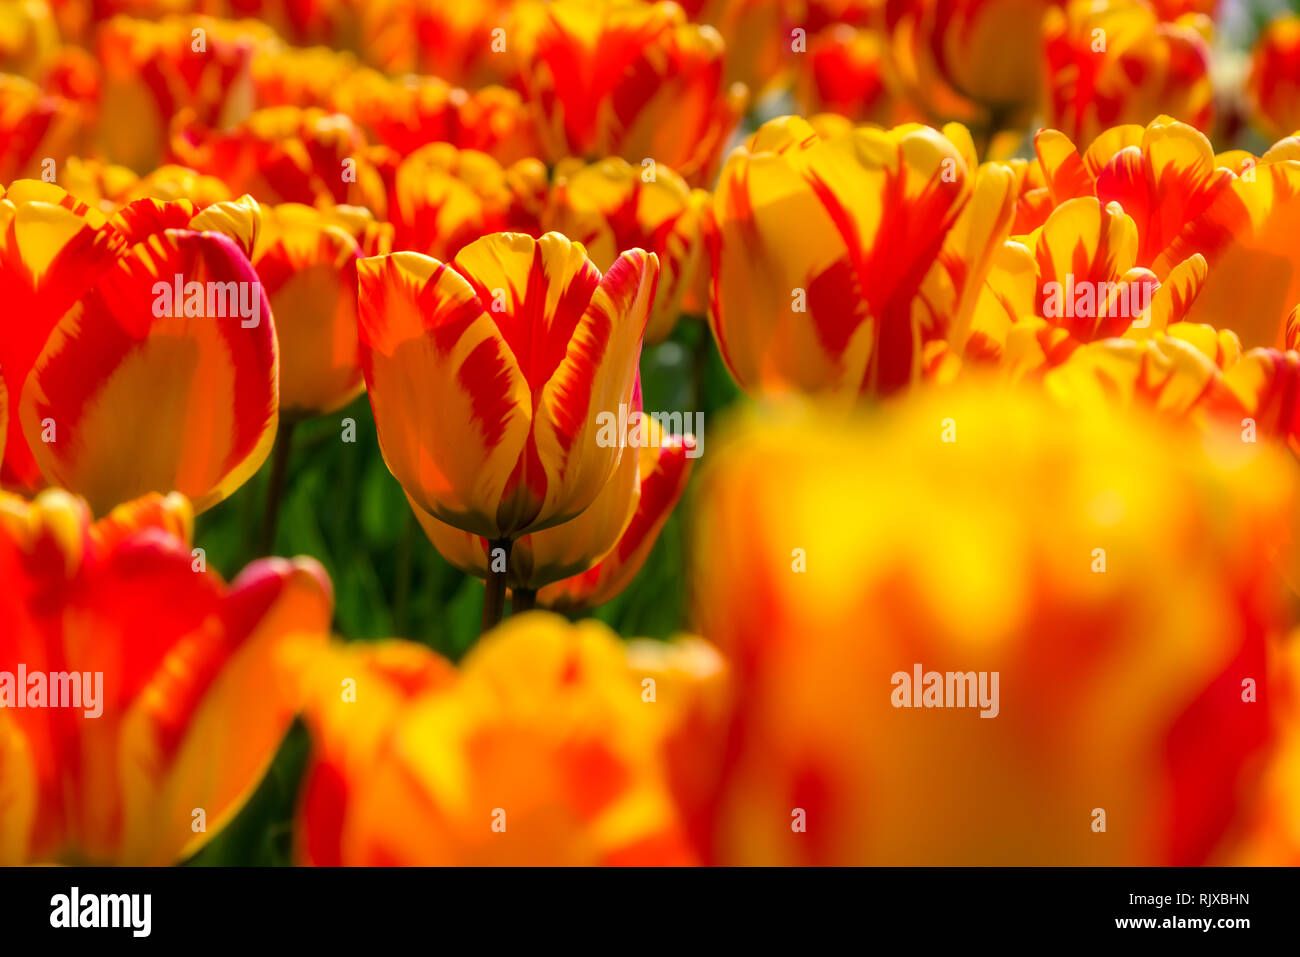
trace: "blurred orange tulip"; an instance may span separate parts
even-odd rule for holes
[[[1297,485],[1296,466],[1274,447],[1241,441],[1236,432],[1189,438],[1154,423],[1140,406],[1121,413],[1085,404],[1066,410],[1034,390],[1006,390],[986,380],[918,394],[880,414],[846,424],[805,408],[750,423],[717,443],[697,501],[697,625],[731,661],[736,703],[707,858],[725,864],[1196,864],[1221,858],[1233,825],[1253,808],[1266,760],[1275,752],[1288,689],[1269,660],[1286,618],[1279,562],[1288,559]]]
[[[823,140],[801,117],[785,117],[768,122],[729,157],[718,184],[706,230],[712,266],[710,322],[724,361],[741,387],[754,394],[797,391],[848,396],[891,393],[920,377],[922,339],[947,318],[926,314],[927,300],[938,300],[934,286],[947,280],[946,268],[934,261],[972,193],[972,177],[958,148],[938,131],[919,126],[901,126],[888,131],[860,127]]]
[[[523,234],[497,233],[470,243],[447,264],[407,251],[359,263],[361,359],[384,459],[415,505],[446,523],[497,542],[566,522],[591,505],[618,465],[622,449],[597,442],[599,415],[631,403],[644,328],[653,302],[659,269],[656,255],[637,249],[623,252],[603,277],[579,245],[554,232],[535,240]]]
[[[109,243],[113,254],[69,291],[78,297],[55,313],[46,337],[33,336],[31,344],[37,352],[17,403],[22,433],[45,479],[85,497],[96,515],[147,492],[181,491],[200,512],[222,500],[254,473],[269,452],[278,422],[278,365],[276,341],[265,294],[249,260],[261,211],[248,199],[198,210],[189,202],[136,201],[116,214],[112,222],[81,242],[95,248]],[[57,245],[68,233],[51,232],[39,248],[41,265],[70,254],[71,247]],[[37,218],[48,211],[32,203]]]
[[[100,73],[96,131],[97,143],[106,158],[146,174],[166,157],[172,122],[183,109],[201,125],[221,127],[241,121],[254,106],[250,66],[256,48],[274,39],[274,35],[261,24],[179,15],[153,22],[121,17],[102,22],[95,33],[94,50]]]
[[[1267,25],[1257,38],[1246,86],[1256,124],[1271,137],[1279,138],[1300,130],[1300,16],[1282,16]]]
[[[182,114],[174,128],[171,147],[177,161],[197,171],[223,180],[234,193],[247,193],[262,202],[329,206],[339,204],[363,206],[382,218],[387,212],[383,182],[371,159],[365,137],[349,117],[317,108],[272,107],[252,112],[242,123],[228,128],[208,127],[189,114]]]
[[[1126,123],[1144,123],[1158,114],[1171,114],[1202,130],[1208,130],[1212,119],[1213,93],[1209,75],[1209,17],[1191,13],[1174,22],[1161,22],[1147,0],[1072,0],[1062,7],[1049,10],[1043,27],[1047,77],[1046,125],[1061,130],[1075,142],[1090,141],[1107,128]]]
[[[474,646],[456,674],[429,651],[399,642],[338,649],[309,673],[310,695],[306,718],[315,748],[303,787],[298,826],[300,860],[309,864],[374,865],[529,864],[628,865],[687,864],[694,860],[673,802],[667,778],[668,732],[681,727],[669,716],[691,714],[691,672],[683,666],[670,710],[648,702],[621,641],[594,620],[574,625],[548,614],[536,612],[512,619]],[[708,681],[713,669],[702,668],[696,681]]]
[[[701,220],[709,195],[702,190],[690,190],[682,178],[664,166],[637,167],[613,157],[588,166],[568,165],[559,167],[544,219],[546,227],[582,243],[599,269],[608,269],[622,250],[641,247],[658,255],[661,269],[659,287],[646,332],[647,344],[655,344],[669,337],[683,309],[683,303],[696,280],[703,250]]]
[[[69,156],[79,152],[85,139],[86,115],[81,105],[54,94],[49,94],[21,76],[0,74],[0,185],[25,177],[49,178]]]
[[[594,160],[616,155],[638,164],[647,158],[674,169],[693,185],[704,185],[711,177],[743,108],[747,93],[740,85],[728,89],[724,81],[724,41],[715,29],[686,23],[682,8],[671,2],[647,3],[636,0],[524,0],[516,5],[509,33],[524,47],[521,82],[526,99],[533,105],[545,158],[554,163],[568,156]]]
[[[460,150],[447,143],[435,143],[419,148],[404,158],[396,168],[389,206],[394,229],[394,249],[414,251],[443,260],[451,259],[462,247],[490,232],[513,231],[540,234],[540,212],[547,188],[547,172],[540,160],[524,159],[506,168],[487,155],[470,149]]]
[[[438,142],[486,153],[504,165],[538,155],[539,150],[531,114],[518,92],[495,85],[470,92],[429,76],[408,76],[392,78],[369,70],[356,73],[332,93],[332,107],[355,118],[375,140],[406,156],[428,144]]]
[[[230,585],[203,569],[190,547],[192,512],[181,495],[137,499],[92,524],[85,503],[61,490],[45,490],[33,502],[0,494],[0,670],[0,864],[71,863],[166,865],[191,856],[232,819],[264,773],[298,706],[288,660],[327,639],[332,603],[330,583],[314,559],[267,559],[252,564]]]

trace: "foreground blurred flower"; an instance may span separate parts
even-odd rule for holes
[[[569,156],[595,160],[616,155],[638,164],[645,158],[671,167],[693,185],[706,184],[739,118],[746,94],[742,85],[727,90],[724,83],[724,40],[714,28],[686,23],[682,8],[672,2],[644,3],[639,0],[559,0],[553,3],[526,0],[515,7],[511,35],[525,37],[521,80],[527,100],[534,106],[539,136],[548,160],[555,162]]]
[[[648,705],[641,681],[646,669],[631,665],[622,643],[604,626],[593,621],[572,625],[553,615],[532,613],[510,621],[475,645],[457,673],[430,652],[403,642],[338,648],[309,672],[306,720],[313,739],[313,755],[304,780],[298,823],[298,855],[304,863],[323,865],[606,864],[690,864],[693,860],[671,797],[665,764],[673,754],[670,736],[700,712],[691,697],[695,685],[712,680],[716,667],[678,668],[671,708]]]
[[[60,490],[47,490],[31,502],[0,493],[0,663],[3,675],[28,674],[26,687],[4,690],[24,697],[26,708],[6,699],[0,722],[0,864],[73,863],[164,865],[188,858],[233,818],[267,768],[297,708],[289,658],[326,639],[332,603],[329,581],[314,559],[268,559],[252,564],[230,585],[203,569],[190,547],[192,512],[182,496],[150,497],[123,505],[93,525],[84,503]],[[32,707],[34,676],[46,675],[50,695],[61,672],[78,675],[82,707]]]
[[[1300,129],[1300,16],[1284,16],[1273,21],[1259,34],[1253,54],[1247,89],[1253,111],[1253,117],[1258,126],[1273,138],[1286,136]]]
[[[1209,45],[1206,38],[1213,24],[1202,14],[1188,14],[1173,22],[1161,22],[1147,0],[1072,0],[1062,8],[1049,9],[1043,27],[1047,74],[1046,125],[1063,131],[1076,142],[1093,139],[1105,128],[1125,123],[1144,123],[1157,114],[1172,114],[1202,130],[1208,130],[1212,116],[1213,94],[1209,74]]]
[[[785,117],[768,122],[729,157],[716,190],[706,231],[712,266],[710,321],[723,359],[741,387],[754,394],[794,391],[850,395],[893,392],[920,377],[922,323],[936,320],[925,308],[947,272],[935,260],[973,188],[965,161],[956,146],[935,129],[906,125],[887,131],[860,127],[823,140],[801,117]]]
[[[257,470],[273,442],[278,416],[278,357],[268,302],[249,260],[260,213],[253,201],[217,204],[199,212],[191,203],[141,200],[123,209],[100,231],[116,254],[70,288],[75,301],[66,304],[44,336],[32,336],[36,355],[17,404],[22,433],[45,479],[85,497],[96,515],[147,492],[181,491],[200,512],[225,498]],[[70,253],[55,242],[36,261],[42,265]],[[39,204],[32,204],[34,218],[47,215]]]
[[[1161,428],[1135,407],[1121,414],[1087,405],[1066,411],[1037,394],[976,382],[965,388],[925,393],[859,423],[830,425],[810,411],[748,426],[715,450],[697,500],[698,625],[732,662],[737,702],[709,854],[721,863],[946,864],[1197,864],[1214,858],[1236,817],[1250,807],[1287,698],[1270,665],[1268,642],[1284,628],[1283,585],[1268,556],[1286,559],[1297,490],[1295,466],[1273,446],[1243,443],[1236,431],[1196,441]]]
[[[534,597],[544,606],[567,610],[598,605],[625,589],[640,569],[687,483],[695,436],[667,436],[649,419],[645,447],[625,450],[617,468],[591,505],[578,516],[552,528],[520,537],[511,547],[506,573],[508,587],[514,592],[515,610],[530,607]],[[492,545],[487,539],[442,523],[413,504],[418,520],[435,547],[450,563],[465,572],[488,580],[492,569]],[[632,411],[641,412],[639,392],[632,404]]]
[[[665,166],[637,167],[615,157],[587,166],[563,166],[558,170],[545,217],[545,226],[582,243],[598,268],[609,269],[622,249],[643,248],[658,255],[661,269],[658,292],[646,331],[646,344],[656,344],[669,337],[683,308],[683,301],[695,282],[702,255],[701,216],[709,195],[702,190],[690,190],[683,179]]]
[[[603,276],[586,257],[582,247],[553,232],[537,240],[522,234],[497,233],[468,245],[448,265],[411,252],[362,260],[359,266],[361,361],[386,463],[416,505],[448,524],[499,542],[570,520],[590,505],[618,464],[621,449],[596,442],[598,413],[631,403],[642,337],[658,274],[658,258],[639,249],[624,252]]]

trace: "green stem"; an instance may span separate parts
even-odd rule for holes
[[[486,584],[480,634],[486,633],[500,622],[504,611],[506,584],[509,572],[509,560],[512,543],[510,539],[502,539],[489,542],[489,569]],[[504,549],[504,561],[500,562],[503,570],[495,572],[497,549]]]
[[[258,557],[262,557],[270,554],[274,546],[278,520],[278,515],[285,484],[292,445],[292,438],[296,422],[282,420],[279,432],[272,455],[272,465],[268,483],[259,539]]]

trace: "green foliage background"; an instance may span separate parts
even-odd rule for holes
[[[380,454],[369,401],[364,395],[336,414],[298,424],[294,431],[274,550],[276,556],[310,555],[320,561],[331,577],[335,593],[334,631],[341,641],[402,637],[418,641],[456,662],[477,639],[484,592],[483,582],[453,569],[428,542]],[[291,863],[293,810],[310,743],[300,722],[292,728],[261,785],[237,818],[190,861],[197,865],[285,865]],[[591,613],[625,637],[667,638],[688,627],[689,596],[686,552],[693,495],[702,455],[687,489],[637,578],[623,593]],[[719,356],[704,322],[684,318],[666,343],[644,350],[641,365],[645,409],[704,413],[706,455],[714,414],[737,399],[738,393]],[[229,580],[258,555],[257,545],[271,466],[269,458],[257,475],[228,500],[198,518],[195,544],[205,549],[209,566]],[[356,443],[343,443],[343,419],[356,421]]]

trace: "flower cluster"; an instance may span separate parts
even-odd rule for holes
[[[241,813],[289,735],[307,751],[286,819],[273,822],[302,864],[1133,864],[1300,862],[1300,18],[1254,18],[1244,0],[0,0],[0,862],[170,864],[201,855]],[[324,512],[381,527],[375,564],[349,565],[293,524]],[[422,530],[448,594],[411,597],[413,539]],[[612,610],[668,602],[683,609],[667,626],[642,630]],[[353,611],[383,605],[383,628],[357,630]],[[272,558],[279,540],[311,553]]]

